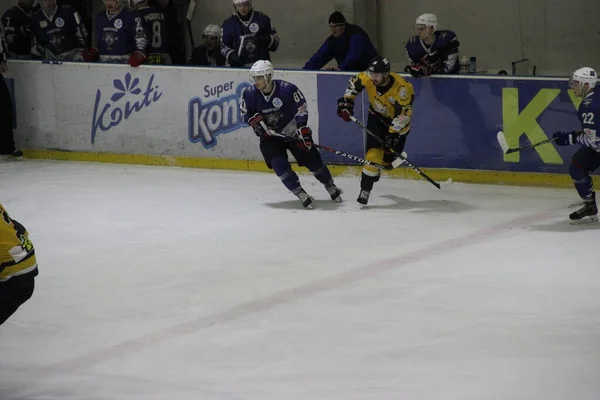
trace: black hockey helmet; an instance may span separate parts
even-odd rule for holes
[[[367,71],[372,74],[375,73],[380,73],[385,74],[389,73],[391,69],[391,65],[388,59],[381,56],[377,56],[371,60],[368,66]]]

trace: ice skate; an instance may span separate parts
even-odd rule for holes
[[[589,217],[589,221],[594,222],[598,222],[598,212],[597,205],[595,199],[595,193],[592,194],[592,199],[583,203],[583,207],[569,215],[570,220],[575,223],[582,221],[584,217]]]
[[[344,192],[339,188],[332,182],[330,183],[325,185],[326,190],[327,190],[330,195],[332,200],[339,203],[343,201],[342,197],[341,199],[341,194]]]
[[[307,193],[302,187],[296,195],[300,200],[302,204],[305,209],[313,209],[313,201],[314,199],[309,195]]]
[[[360,209],[365,208],[368,202],[370,194],[370,191],[364,190],[363,188],[360,193],[358,199],[357,197],[357,201],[360,205]]]

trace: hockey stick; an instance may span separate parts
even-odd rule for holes
[[[246,37],[245,35],[241,36],[240,37],[240,43],[239,45],[237,55],[239,60],[241,57],[241,56],[244,44]]]
[[[196,5],[195,0],[190,0],[187,12],[186,19],[187,24],[188,32],[190,39],[191,46],[193,51],[195,47],[195,45],[192,28],[191,23],[191,21],[194,11]]]
[[[400,158],[397,159],[389,165],[385,165],[369,161],[360,157],[356,156],[315,143],[312,144],[317,148],[319,148],[337,155],[348,158],[361,163],[374,166],[374,167],[387,170],[396,168],[404,163]],[[278,133],[269,128],[261,120],[261,124],[263,127],[269,134],[271,136],[294,140],[295,141],[300,142],[303,140],[298,137],[294,137]],[[404,152],[401,154],[405,157],[407,153]]]
[[[314,143],[315,147],[343,157],[345,157],[363,164],[370,165],[380,169],[386,170],[390,170],[396,168],[404,163],[400,158],[397,159],[389,165],[385,165],[377,163],[346,153],[342,151],[336,150],[329,147]],[[407,153],[403,152],[402,154],[405,158],[406,154]]]
[[[509,148],[503,131],[499,131],[497,134],[497,140],[504,154],[509,154],[522,151],[523,150],[537,147],[541,145],[549,143],[553,143],[558,138],[553,138],[541,141],[537,143],[525,145],[520,147],[514,148]]]
[[[450,178],[446,181],[441,184],[437,182],[432,179],[425,173],[407,159],[400,154],[394,149],[390,149],[394,154],[415,171],[425,179],[437,188],[441,190],[441,188],[452,184],[452,179]],[[372,132],[360,121],[351,115],[350,119],[364,130],[368,134],[373,137],[379,142],[383,145],[383,140]]]

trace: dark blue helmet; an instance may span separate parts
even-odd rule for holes
[[[370,73],[383,73],[381,74],[389,73],[391,69],[391,65],[388,59],[384,57],[380,56],[376,56],[373,60],[371,60],[368,66],[367,71]]]

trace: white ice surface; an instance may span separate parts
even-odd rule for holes
[[[304,210],[273,174],[220,172],[186,169],[57,162],[26,161],[0,164],[0,201],[30,232],[41,267],[34,295],[0,329],[0,400],[79,399],[207,400],[220,399],[332,399],[481,400],[494,399],[593,400],[600,398],[600,263],[598,257],[600,224],[576,227],[567,224],[568,205],[577,200],[576,191],[456,184],[441,192],[426,182],[384,179],[375,186],[369,210],[357,208],[358,177],[337,178],[346,202],[336,205],[312,176],[300,176],[305,188],[317,198],[315,210]]]

